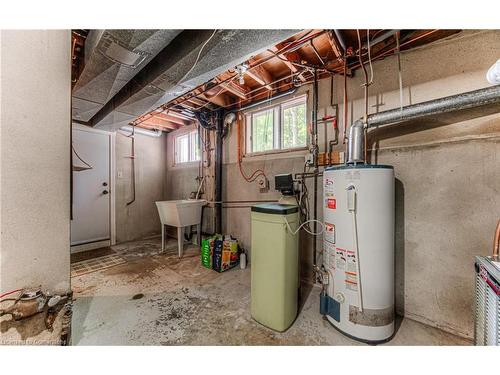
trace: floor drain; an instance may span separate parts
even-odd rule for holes
[[[139,294],[135,294],[132,298],[133,300],[137,300],[143,298],[144,296],[144,294],[140,293]]]

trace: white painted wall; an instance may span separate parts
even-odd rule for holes
[[[69,247],[70,235],[70,158],[71,60],[70,53],[71,39],[69,30],[39,30],[19,31],[0,31],[0,52],[1,56],[0,73],[1,109],[0,113],[1,197],[0,287],[2,292],[24,287],[42,286],[45,291],[65,292],[70,289]]]

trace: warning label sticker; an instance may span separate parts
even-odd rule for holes
[[[334,198],[327,198],[325,204],[326,202],[326,207],[329,209],[336,209],[336,199]]]
[[[324,181],[324,192],[326,196],[334,196],[334,182],[332,178],[328,178],[327,176]]]
[[[333,244],[335,244],[335,226],[334,224],[325,222],[325,230],[324,239],[329,242]]]
[[[336,268],[341,269],[345,269],[347,260],[346,257],[346,250],[341,248],[336,247],[335,258],[335,262]]]
[[[356,261],[356,256],[355,252],[351,250],[347,250],[346,254],[347,262],[347,271],[356,274],[357,270]]]
[[[356,258],[356,253],[351,250],[346,250],[346,265],[347,265],[345,273],[345,279],[346,289],[354,291],[357,291],[358,285],[357,275]]]
[[[325,264],[328,268],[333,269],[335,269],[335,246],[329,242],[325,241],[324,243],[325,257]]]
[[[357,279],[354,275],[354,280],[350,279],[352,278],[347,278],[348,275],[346,274],[345,284],[347,290],[357,291],[358,284],[357,283]]]

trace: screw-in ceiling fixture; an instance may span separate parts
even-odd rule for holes
[[[235,67],[235,68],[238,74],[239,79],[239,83],[243,85],[245,83],[244,78],[244,76],[248,69],[249,68],[247,64],[242,64]]]

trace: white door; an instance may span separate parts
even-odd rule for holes
[[[109,134],[88,130],[74,129],[72,134],[73,138],[73,218],[71,222],[71,245],[78,245],[110,239],[110,139]],[[84,164],[88,163],[92,169],[83,169],[89,167]],[[78,171],[74,169],[82,169]]]

